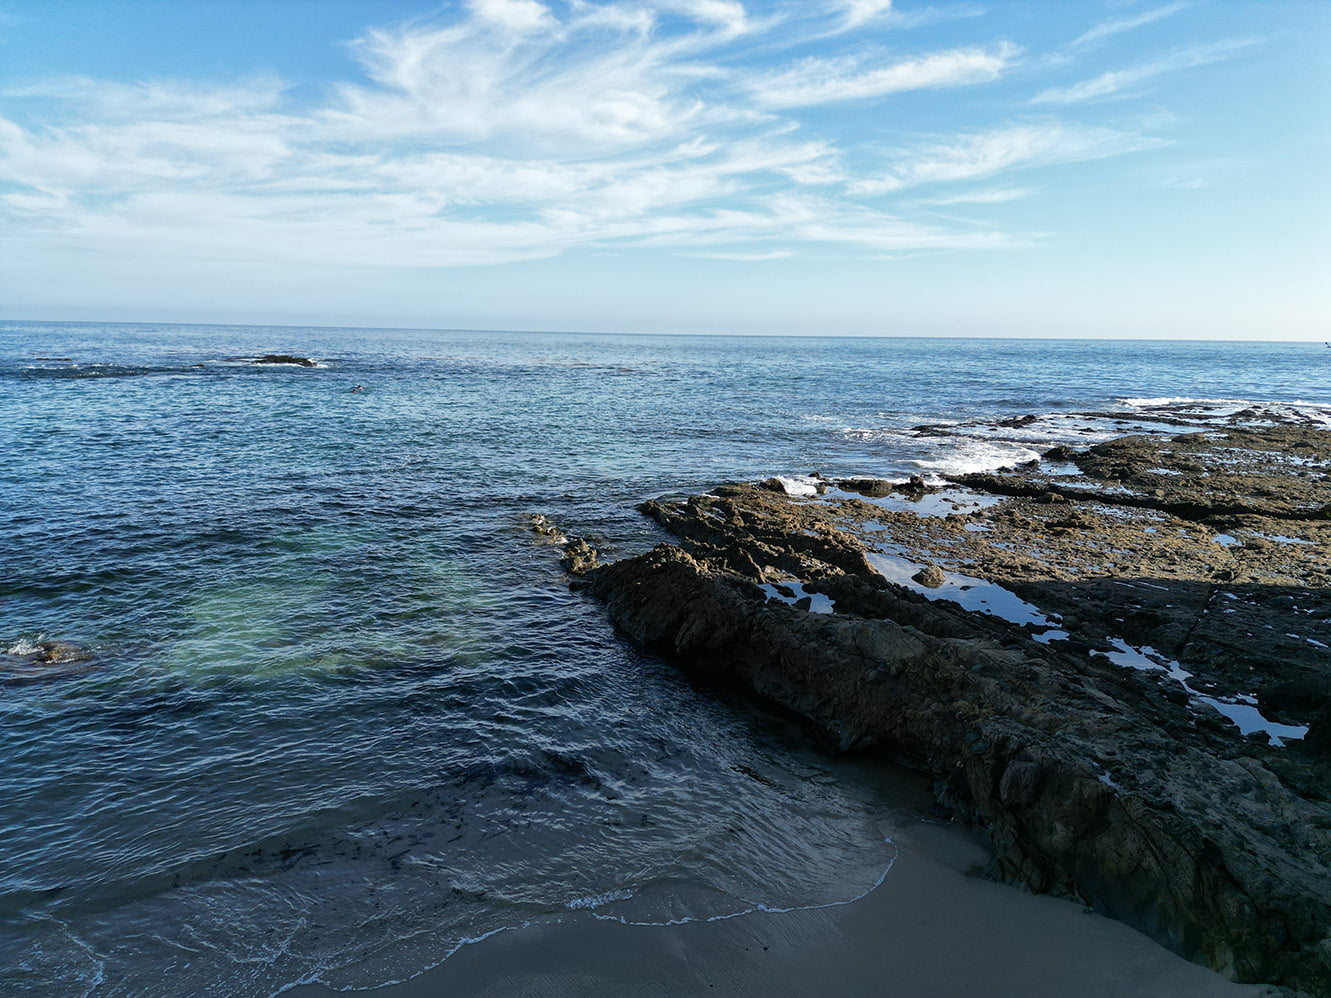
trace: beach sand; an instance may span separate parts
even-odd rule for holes
[[[1232,983],[1169,952],[1127,926],[1093,914],[1075,904],[988,881],[971,872],[986,854],[969,834],[955,827],[923,823],[907,828],[893,839],[901,851],[882,885],[858,901],[838,906],[776,914],[757,912],[721,921],[634,927],[578,911],[502,933],[460,949],[442,965],[404,983],[357,993],[384,998],[600,996],[801,996],[947,998],[986,996],[1036,998],[1231,998],[1263,994],[1266,988]],[[309,985],[287,993],[295,998],[327,998],[340,992]]]

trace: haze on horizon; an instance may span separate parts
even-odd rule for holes
[[[0,318],[641,332],[1331,340],[1331,5],[1310,0],[1104,0],[1082,3],[848,0],[761,3],[736,0],[334,0],[263,4],[231,0],[0,0]]]

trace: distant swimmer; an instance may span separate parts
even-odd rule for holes
[[[354,393],[363,392],[363,386],[358,384],[351,390]]]

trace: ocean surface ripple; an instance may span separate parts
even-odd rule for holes
[[[1023,461],[1051,442],[1134,428],[1162,405],[1209,398],[1328,408],[1326,359],[1306,345],[654,337],[0,322],[1,473],[0,684],[0,986],[14,995],[272,995],[300,980],[359,987],[408,977],[470,940],[556,912],[654,922],[834,903],[862,894],[891,868],[893,803],[803,745],[793,724],[725,691],[700,690],[669,664],[625,645],[592,602],[568,590],[552,549],[527,527],[537,512],[619,556],[662,539],[632,508],[645,498],[779,473],[906,475]],[[36,678],[25,656],[47,640],[75,642],[92,657]],[[252,363],[275,351],[312,358],[316,367]],[[996,420],[1033,413],[1048,417],[1035,428],[996,429]],[[1072,412],[1121,413],[1121,421],[1088,426]]]

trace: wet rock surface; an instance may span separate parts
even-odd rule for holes
[[[1204,432],[1119,438],[998,473],[967,476],[942,489],[913,482],[887,488],[881,480],[820,481],[800,494],[757,485],[729,485],[685,500],[651,501],[640,507],[679,539],[637,557],[590,569],[585,577],[627,635],[715,676],[731,677],[809,718],[836,746],[881,753],[932,772],[939,806],[985,832],[995,848],[991,875],[1082,900],[1237,980],[1280,983],[1316,995],[1331,992],[1331,434],[1305,425],[1234,426]]]

